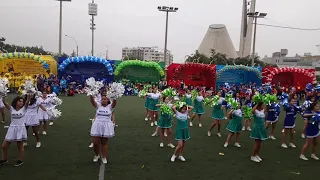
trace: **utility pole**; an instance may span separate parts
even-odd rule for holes
[[[92,0],[92,3],[89,3],[89,15],[91,15],[91,22],[90,26],[91,25],[90,29],[92,30],[92,48],[91,53],[93,57],[94,55],[94,32],[96,28],[95,27],[96,25],[94,21],[94,17],[97,16],[98,11],[97,10],[97,4],[95,4],[94,0]]]
[[[61,57],[62,53],[62,18],[63,12],[63,8],[62,4],[63,6],[63,1],[71,2],[71,0],[58,0],[56,1],[60,1],[60,8],[59,23],[59,57]]]

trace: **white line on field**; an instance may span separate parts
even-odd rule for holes
[[[99,173],[99,180],[104,180],[105,178],[104,179],[105,171],[105,164],[102,163],[102,161],[100,166]]]

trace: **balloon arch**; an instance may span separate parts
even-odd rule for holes
[[[42,55],[36,55],[32,53],[22,52],[15,52],[11,53],[6,53],[0,54],[0,62],[1,60],[10,59],[18,59],[20,58],[33,60],[39,62],[45,69],[49,69],[50,68],[46,61],[43,60],[41,56]]]
[[[223,73],[229,70],[244,70],[250,72],[254,72],[260,80],[261,78],[262,80],[262,74],[259,69],[260,68],[255,67],[251,67],[243,65],[227,65],[225,66],[221,69],[218,71],[217,75],[217,79],[219,79]]]
[[[108,60],[99,57],[91,56],[81,56],[79,57],[72,57],[68,58],[62,62],[59,66],[58,70],[61,71],[63,71],[69,64],[74,63],[81,63],[88,62],[95,63],[99,63],[104,65],[109,75],[112,75],[113,73],[113,68],[111,64]]]

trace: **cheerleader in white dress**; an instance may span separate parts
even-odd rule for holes
[[[2,101],[0,101],[0,112],[2,116],[2,121],[1,121],[3,125],[5,122],[5,112],[4,111],[5,107]]]
[[[52,100],[52,98],[57,97],[56,93],[53,92],[52,94],[48,94],[47,97],[48,98]],[[52,126],[53,124],[53,118],[49,116],[49,120],[50,120],[49,126]],[[54,104],[50,103],[47,108],[50,108],[54,106]]]
[[[11,122],[6,135],[4,141],[2,145],[2,158],[0,162],[0,166],[8,162],[7,157],[8,159],[8,151],[9,147],[12,142],[17,142],[17,144],[19,152],[19,156],[18,160],[15,165],[15,166],[19,166],[23,164],[24,154],[24,150],[23,141],[27,140],[27,132],[25,126],[25,119],[24,117],[27,111],[28,106],[30,101],[30,97],[29,95],[25,102],[22,97],[17,97],[12,101],[11,106],[5,102],[5,98],[3,98],[3,102],[5,106],[9,111],[10,109],[11,117]]]
[[[30,102],[28,106],[27,111],[25,115],[25,125],[27,130],[27,132],[29,127],[32,127],[33,133],[35,137],[37,142],[36,144],[36,148],[40,148],[41,146],[41,144],[39,136],[39,128],[40,122],[38,116],[38,110],[40,106],[41,110],[46,111],[46,110],[40,103],[35,96],[36,95],[33,95],[30,100]],[[24,146],[27,146],[27,142],[26,143],[25,141]]]
[[[38,109],[38,117],[40,122],[40,126],[42,123],[42,133],[43,135],[47,135],[47,121],[51,120],[50,119],[50,118],[49,114],[45,111],[41,109]],[[52,103],[52,101],[51,99],[47,97],[47,92],[44,91],[42,94],[42,97],[38,98],[39,104],[41,104],[45,109],[49,108]]]
[[[97,162],[100,158],[100,145],[102,149],[102,163],[106,164],[107,162],[107,158],[106,160],[108,148],[108,139],[113,137],[115,134],[114,128],[114,124],[112,121],[112,116],[114,107],[115,108],[116,104],[116,100],[113,100],[111,104],[110,100],[105,96],[102,96],[101,101],[101,103],[97,103],[92,95],[91,97],[90,95],[90,100],[92,104],[96,109],[96,112],[95,119],[92,125],[91,130],[91,135],[94,146],[94,149],[95,155],[93,159],[93,162]]]

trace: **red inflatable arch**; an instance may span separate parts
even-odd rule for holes
[[[290,67],[279,68],[271,67],[265,67],[267,68],[263,68],[262,72],[263,78],[263,83],[267,83],[276,84],[280,82],[282,86],[288,87],[289,86],[301,87],[305,87],[306,84],[316,82],[315,70],[313,69],[306,69]]]
[[[211,87],[215,88],[216,74],[216,67],[215,65],[211,65],[195,63],[188,63],[184,64],[179,64],[181,65],[174,64],[170,65],[167,70],[167,80],[169,85],[176,85],[180,84],[181,81],[184,81],[185,85],[190,86],[199,86],[203,85],[207,87]]]

